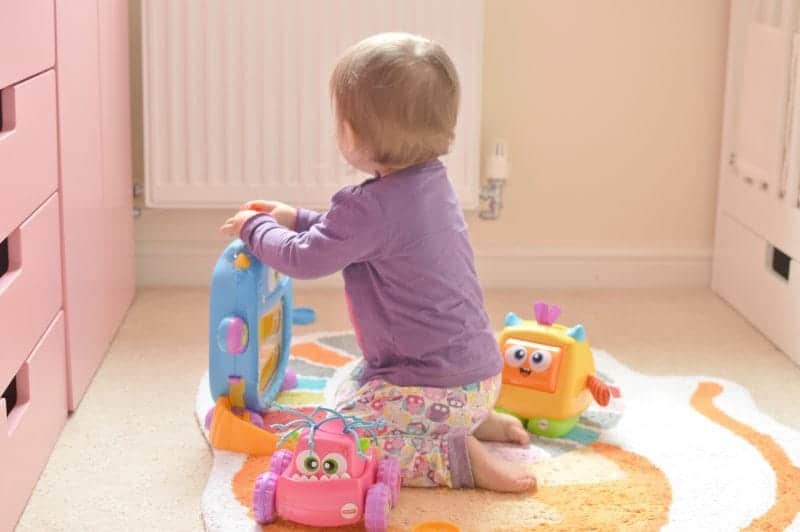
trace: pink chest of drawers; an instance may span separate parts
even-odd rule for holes
[[[84,393],[133,297],[133,280],[128,72],[127,2],[123,0],[0,0],[0,393],[0,530],[12,530],[67,418]]]

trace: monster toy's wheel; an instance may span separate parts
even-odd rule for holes
[[[260,475],[256,480],[253,495],[253,510],[256,521],[261,524],[268,524],[274,522],[277,518],[277,510],[275,506],[278,475],[272,472],[267,472]]]
[[[393,459],[383,459],[379,464],[377,475],[377,482],[385,484],[389,487],[392,501],[392,507],[396,506],[398,501],[401,482],[400,467],[398,462]]]
[[[284,472],[291,462],[293,458],[293,454],[291,451],[284,449],[280,449],[274,453],[270,461],[269,472],[274,473],[279,476]]]
[[[365,530],[368,532],[387,532],[389,523],[389,514],[391,507],[391,494],[388,486],[381,483],[376,483],[368,490],[366,499],[364,515]]]
[[[265,428],[264,425],[263,419],[260,413],[254,410],[248,410],[250,423],[257,427],[262,429]]]
[[[215,410],[215,407],[211,407],[206,414],[204,421],[204,426],[206,430],[210,430],[212,423]]]
[[[577,424],[579,420],[579,416],[575,416],[567,419],[553,419],[540,417],[527,420],[526,427],[529,432],[541,436],[552,438],[558,438],[570,432]]]
[[[298,377],[295,371],[291,368],[287,368],[284,377],[283,381],[280,388],[280,391],[288,391],[297,388],[298,384]]]

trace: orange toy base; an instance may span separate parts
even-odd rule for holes
[[[429,521],[418,524],[414,527],[413,532],[459,532],[460,528],[452,523],[444,521]]]
[[[279,436],[275,434],[260,428],[234,414],[231,410],[231,401],[226,395],[217,399],[209,430],[209,440],[213,448],[256,456],[272,455],[277,448]],[[291,447],[289,441],[281,447],[287,448]]]

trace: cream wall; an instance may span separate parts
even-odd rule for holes
[[[708,284],[719,152],[728,0],[486,0],[484,60],[483,135],[485,147],[497,136],[510,141],[512,170],[501,219],[489,223],[471,213],[467,213],[481,277],[485,284],[588,285]],[[219,211],[145,211],[137,223],[137,263],[140,284],[194,284],[206,282],[223,240],[215,232],[224,214]],[[141,101],[139,0],[131,1],[134,135],[134,176],[141,176]]]

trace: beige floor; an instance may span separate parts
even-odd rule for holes
[[[207,359],[207,294],[203,290],[141,290],[107,357],[77,412],[70,418],[17,530],[23,531],[203,530],[199,514],[199,500],[211,465],[210,452],[193,419],[194,396]],[[584,322],[593,345],[606,349],[636,370],[652,374],[683,374],[716,376],[734,380],[749,388],[760,407],[779,421],[800,429],[797,401],[800,397],[800,369],[708,290],[666,290],[535,291],[531,290],[492,291],[487,294],[487,305],[497,327],[508,309],[529,316],[533,298],[560,303],[566,310],[562,323]],[[321,320],[311,328],[295,330],[341,330],[347,328],[345,308],[339,291],[298,292],[296,304],[316,306]]]

